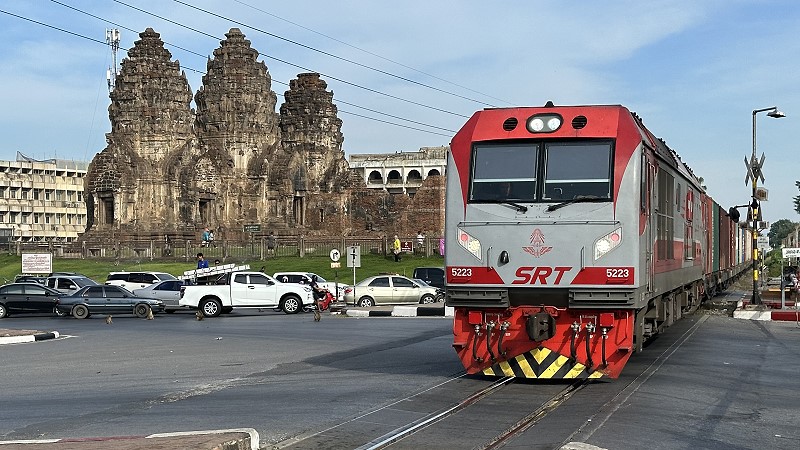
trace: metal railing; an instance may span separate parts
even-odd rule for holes
[[[272,240],[266,237],[240,241],[234,240],[211,241],[208,245],[198,240],[135,240],[110,243],[106,241],[52,242],[9,242],[3,245],[8,253],[19,255],[23,253],[50,252],[56,257],[77,259],[96,258],[109,260],[164,260],[187,261],[194,260],[197,253],[202,252],[207,260],[221,259],[250,260],[265,260],[270,258],[294,256],[304,258],[329,257],[331,250],[336,249],[343,253],[348,246],[360,246],[361,254],[389,255],[393,237],[326,237],[281,236]],[[428,238],[420,245],[415,237],[405,237],[400,240],[413,243],[413,254],[426,257],[439,255],[439,239]]]

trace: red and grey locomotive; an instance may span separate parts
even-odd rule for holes
[[[468,373],[531,378],[616,378],[633,352],[641,350],[643,343],[732,281],[748,267],[750,238],[707,193],[700,180],[672,149],[646,129],[639,117],[622,106],[553,106],[550,102],[544,107],[487,109],[475,113],[453,138],[448,156],[446,206],[446,303],[454,308],[454,346]]]

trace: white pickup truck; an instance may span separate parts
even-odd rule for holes
[[[311,287],[281,282],[261,272],[241,271],[226,274],[215,285],[193,285],[187,286],[182,290],[179,306],[200,310],[204,316],[215,317],[222,313],[228,313],[234,308],[279,308],[288,314],[298,313],[305,307],[313,305],[313,297]]]

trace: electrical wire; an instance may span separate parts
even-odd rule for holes
[[[308,72],[318,73],[322,76],[360,89],[400,101],[436,111],[464,118],[469,118],[469,116],[407,99],[380,91],[336,77],[330,74],[299,65],[277,57],[264,54],[264,57],[302,70]],[[112,0],[118,3],[143,13],[157,18],[172,24],[218,40],[225,40],[218,37],[165,17],[137,7],[130,5],[119,0]],[[219,15],[218,17],[269,35],[270,33],[224,17]],[[208,14],[216,15],[213,12]]]
[[[237,3],[282,21],[293,25],[346,46],[388,62],[451,85],[507,104],[512,104],[510,102],[445,79],[405,64],[386,57],[349,43],[287,19],[265,10],[249,4],[240,0],[232,0]]]
[[[233,19],[196,6],[192,5],[181,0],[172,0],[177,3],[215,17],[249,28],[275,38],[292,44],[357,66],[366,69],[429,89],[486,106],[493,107],[497,106],[485,102],[458,94],[423,83],[364,64],[302,43],[258,28],[254,26]],[[113,0],[119,4],[126,4],[120,0]]]
[[[445,128],[420,122],[361,106],[336,98],[337,102],[396,119],[431,128],[455,133],[455,131]],[[395,126],[437,135],[451,137],[453,134],[445,134],[372,117],[345,110],[338,109],[339,112]],[[106,42],[90,37],[76,33],[48,24],[21,16],[2,10],[0,12],[46,27],[60,31],[95,42],[100,44],[107,45]],[[62,3],[56,0],[50,0],[53,2],[94,18],[111,24],[132,32],[137,34],[137,31],[92,14]],[[206,58],[206,55],[172,44],[164,42],[165,45],[169,45],[200,57]],[[205,72],[182,64],[182,69],[203,75]],[[289,87],[289,84],[278,80],[272,79],[273,82]],[[131,51],[128,47],[125,51]]]

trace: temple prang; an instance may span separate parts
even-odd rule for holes
[[[412,232],[421,217],[426,221],[426,230],[435,234],[444,227],[442,207],[444,184],[440,177],[431,177],[422,184],[413,198],[367,188],[361,175],[350,169],[343,150],[344,138],[332,93],[318,73],[302,73],[292,80],[277,113],[277,97],[268,68],[239,29],[232,27],[208,61],[202,85],[194,95],[178,61],[174,61],[157,32],[147,27],[123,61],[110,96],[109,116],[112,131],[106,134],[107,145],[90,163],[85,180],[88,221],[83,239],[152,239],[163,235],[195,241],[205,226],[216,231],[217,239],[245,237],[244,225],[260,224],[264,233],[339,236]]]

